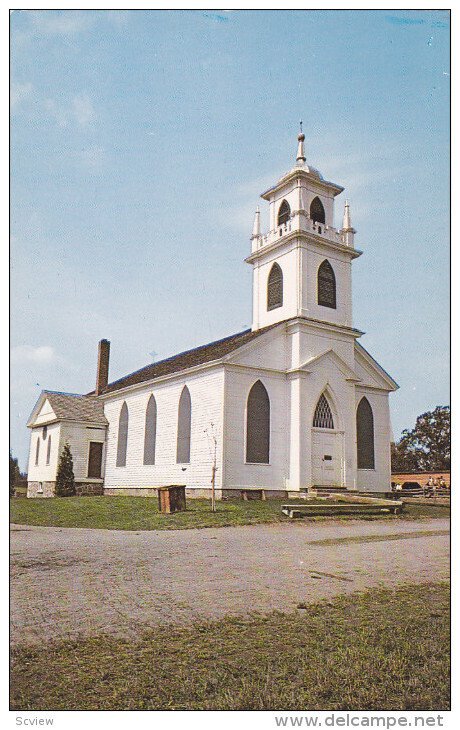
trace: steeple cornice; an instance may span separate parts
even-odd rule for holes
[[[325,252],[333,250],[347,254],[351,260],[355,259],[362,255],[363,251],[329,240],[323,236],[308,232],[299,230],[295,230],[277,239],[273,242],[260,247],[251,253],[244,261],[251,264],[259,259],[287,245],[299,240],[299,246],[308,243],[314,243],[324,250]]]
[[[269,201],[272,195],[296,178],[302,178],[311,185],[312,184],[323,190],[333,194],[334,197],[340,194],[345,188],[333,182],[325,180],[321,177],[317,171],[313,172],[307,165],[306,167],[295,167],[287,173],[273,186],[262,193],[260,197],[268,201]]]

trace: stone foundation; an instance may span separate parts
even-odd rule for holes
[[[103,492],[105,496],[128,496],[151,497],[157,497],[158,493],[158,489],[154,487],[122,487],[118,488],[104,488]],[[241,500],[243,492],[251,493],[251,491],[260,492],[260,489],[255,490],[240,488],[238,489],[215,489],[215,495],[217,500],[236,499]],[[211,499],[211,488],[186,488],[186,498],[192,499],[197,498]],[[263,489],[264,493],[265,499],[286,499],[289,493],[285,490],[273,490]]]
[[[55,482],[28,482],[27,489],[27,498],[50,498],[55,496]],[[75,482],[76,496],[101,496],[105,493],[102,480],[100,483],[88,482]]]
[[[27,487],[27,498],[47,498],[54,497],[55,487],[55,482],[45,482],[28,482]]]
[[[102,496],[104,493],[104,488],[102,480],[100,483],[96,483],[92,482],[88,483],[86,482],[76,483],[76,496]]]

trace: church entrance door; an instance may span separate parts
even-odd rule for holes
[[[312,432],[312,484],[315,486],[340,486],[342,482],[341,475],[341,434],[330,430],[318,430],[314,429]]]

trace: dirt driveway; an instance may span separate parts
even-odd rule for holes
[[[181,623],[251,611],[294,610],[299,602],[309,602],[370,587],[443,580],[449,578],[449,520],[439,519],[416,522],[400,520],[392,522],[364,521],[282,524],[172,531],[132,532],[23,526],[12,525],[11,605],[13,643],[39,643],[55,638],[68,638],[105,632],[128,637],[161,622]]]

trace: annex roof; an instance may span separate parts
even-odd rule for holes
[[[108,422],[104,415],[104,404],[94,396],[88,395],[74,394],[43,390],[33,410],[27,425],[32,426],[44,403],[47,400],[51,406],[54,416],[49,420],[59,420],[93,423],[107,424]]]

